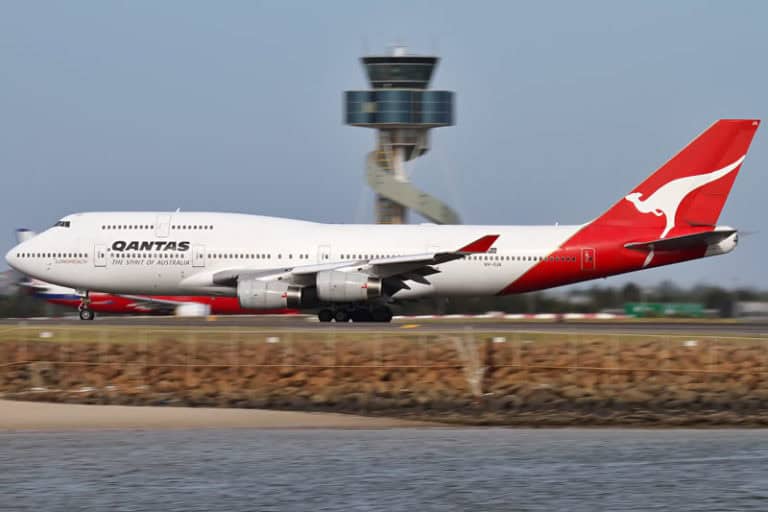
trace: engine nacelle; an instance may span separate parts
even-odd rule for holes
[[[247,279],[238,282],[237,289],[237,295],[241,307],[249,309],[266,309],[289,308],[299,308],[302,304],[302,288],[279,281],[266,281],[251,279]]]
[[[319,300],[327,302],[356,302],[369,300],[381,296],[382,292],[381,279],[372,277],[366,274],[357,272],[326,271],[318,273],[316,279],[317,293]]]

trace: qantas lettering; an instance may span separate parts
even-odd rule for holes
[[[185,241],[178,242],[174,241],[132,241],[128,242],[124,241],[114,241],[111,247],[116,252],[129,251],[188,251],[190,247],[190,241]]]

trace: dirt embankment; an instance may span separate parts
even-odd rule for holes
[[[141,342],[123,341],[78,342],[75,335],[64,343],[53,341],[5,341],[0,343],[0,392],[7,398],[95,404],[257,408],[351,413],[474,424],[523,425],[626,425],[645,426],[732,425],[749,426],[768,425],[768,345],[765,340],[592,336],[549,334],[526,335],[406,334],[384,336],[359,334],[338,336],[244,334],[222,340],[197,333],[192,342],[190,336],[169,334]]]

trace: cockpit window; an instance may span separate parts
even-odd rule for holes
[[[59,221],[54,224],[54,227],[62,227],[69,228],[70,226],[70,221],[65,221],[61,220],[63,221]]]

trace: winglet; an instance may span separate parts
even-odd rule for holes
[[[483,253],[487,252],[499,237],[499,235],[486,235],[465,246],[458,250],[457,252],[462,253]]]

